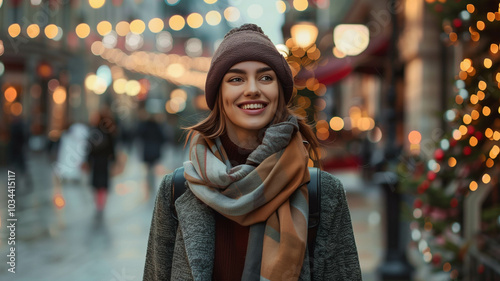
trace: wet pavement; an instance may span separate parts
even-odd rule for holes
[[[123,173],[113,178],[105,211],[102,216],[97,215],[92,190],[88,184],[88,175],[83,174],[80,181],[62,181],[54,175],[50,157],[45,153],[30,153],[28,163],[32,184],[30,190],[26,187],[29,182],[25,176],[20,175],[16,177],[17,194],[16,203],[16,274],[7,271],[8,237],[8,230],[5,225],[7,213],[4,202],[7,202],[6,193],[0,192],[0,216],[2,224],[0,231],[0,280],[77,280],[129,281],[142,279],[149,228],[154,202],[154,195],[163,175],[180,166],[185,158],[185,153],[180,147],[168,147],[159,164],[155,169],[156,183],[153,190],[149,190],[146,183],[146,169],[139,159],[137,148],[128,152],[128,161]],[[364,280],[376,280],[374,272],[382,254],[381,244],[382,236],[381,230],[380,195],[376,189],[368,187],[359,179],[358,172],[337,172],[346,187]],[[7,171],[3,169],[0,176],[1,182],[7,182]]]

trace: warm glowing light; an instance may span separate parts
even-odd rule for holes
[[[344,127],[344,122],[342,118],[338,117],[333,117],[330,121],[330,125],[331,129],[335,131],[339,131],[343,129]]]
[[[130,31],[130,25],[128,22],[124,21],[121,21],[116,24],[115,29],[116,33],[120,36],[126,36]]]
[[[209,11],[205,16],[205,19],[208,24],[214,26],[219,24],[222,18],[221,17],[220,13],[214,10],[213,11]]]
[[[108,34],[112,30],[112,26],[110,22],[106,21],[102,21],[97,24],[97,32],[102,36],[104,36]],[[128,34],[128,31],[127,32]]]
[[[472,40],[477,42],[477,40],[478,42],[480,38],[480,34],[479,33],[474,31],[475,32],[471,32],[471,38]]]
[[[178,31],[184,28],[185,24],[185,21],[183,17],[179,15],[173,15],[169,20],[169,25],[173,30]]]
[[[11,110],[11,114],[15,115],[13,116],[17,116],[21,115],[21,114],[23,110],[23,108],[21,104],[22,103],[16,102],[12,104],[10,110]]]
[[[21,28],[19,24],[15,23],[13,24],[12,24],[8,27],[8,31],[9,35],[13,38],[15,38],[20,34],[21,30]]]
[[[488,106],[484,106],[482,111],[483,113],[483,115],[488,116],[491,114],[491,110]]]
[[[482,21],[478,21],[476,24],[478,30],[480,30],[480,31],[484,30],[485,26],[485,23]]]
[[[484,60],[484,64],[485,68],[489,69],[490,67],[491,69],[492,64],[492,60],[488,58],[485,58]]]
[[[65,201],[62,195],[60,194],[56,194],[58,195],[55,195],[53,200],[54,204],[58,209],[62,209],[65,205]]]
[[[457,140],[461,139],[462,135],[460,131],[455,129],[454,131],[453,129],[452,135],[455,140]]]
[[[473,12],[474,14],[475,8],[473,4],[467,4],[467,11],[472,14]]]
[[[302,48],[306,48],[312,45],[316,40],[318,33],[318,29],[313,23],[307,22],[301,22],[296,24],[291,27],[291,31],[292,39],[296,46],[298,46]]]
[[[485,131],[485,137],[490,138],[494,137],[493,136],[493,130],[491,128],[487,128]]]
[[[495,14],[492,12],[488,12],[487,17],[488,21],[493,22],[495,19]]]
[[[129,80],[126,84],[125,89],[126,87],[126,89],[125,93],[129,96],[137,96],[139,93],[141,89],[141,84],[136,80]]]
[[[36,24],[30,24],[27,28],[26,30],[27,34],[30,38],[36,38],[40,33],[40,27]]]
[[[479,89],[483,91],[486,89],[487,85],[485,81],[480,81],[478,84]]]
[[[464,59],[460,64],[460,69],[463,71],[467,71],[472,65],[472,60],[468,58]]]
[[[448,160],[448,164],[450,167],[454,167],[457,163],[457,161],[454,157],[450,157]]]
[[[144,22],[143,21],[139,19],[134,19],[130,24],[130,31],[135,34],[141,34],[144,32],[146,27]]]
[[[303,11],[307,9],[308,7],[308,1],[306,0],[293,0],[293,7],[298,11]]]
[[[478,91],[477,94],[477,96],[479,100],[483,100],[485,97],[485,93],[482,91]]]
[[[477,110],[473,110],[471,113],[471,116],[473,120],[477,120],[480,116],[480,114]]]
[[[493,159],[489,158],[486,162],[486,166],[489,168],[493,167],[494,163]]]
[[[75,30],[78,37],[84,39],[82,38],[86,38],[90,33],[90,27],[85,23],[79,23],[81,24],[77,25]]]
[[[489,156],[491,159],[495,159],[498,155],[500,151],[500,149],[498,145],[494,145],[490,151]]]
[[[187,18],[187,23],[190,27],[195,29],[201,27],[203,23],[203,16],[198,13],[191,13]]]
[[[217,2],[217,0],[203,0],[208,4],[213,4]]]
[[[162,31],[164,27],[164,23],[162,19],[158,18],[154,18],[149,21],[148,26],[149,30],[153,33],[158,33]]]
[[[458,36],[455,32],[451,32],[449,35],[450,41],[454,42],[457,41],[458,37]]]
[[[469,141],[469,144],[473,147],[475,147],[478,143],[478,139],[476,137],[472,136]]]
[[[56,104],[63,104],[66,100],[66,90],[64,87],[60,86],[58,86],[55,90],[53,94],[53,99]]]
[[[226,20],[230,22],[234,22],[240,19],[240,11],[235,7],[229,7],[224,10],[224,16]]]
[[[466,126],[462,125],[459,127],[460,134],[461,133],[463,135],[467,134],[468,130]]]
[[[54,39],[58,34],[58,28],[57,26],[53,24],[50,24],[46,26],[44,31],[47,38],[52,39]]]
[[[113,83],[113,90],[118,94],[123,94],[126,92],[126,88],[127,80],[122,78],[118,78],[120,79],[116,79]]]
[[[469,186],[469,188],[472,192],[473,191],[477,190],[478,186],[477,182],[473,181],[472,181]]]
[[[419,144],[421,140],[421,134],[419,132],[414,130],[415,131],[411,131],[408,136],[408,139],[411,144]]]
[[[464,124],[470,124],[472,122],[472,118],[469,114],[465,114],[463,117],[463,120]]]
[[[493,140],[498,141],[500,140],[500,132],[498,131],[494,131],[493,136]]]
[[[471,104],[478,104],[476,103],[480,100],[479,99],[477,95],[471,95],[470,100]]]
[[[17,97],[17,91],[14,87],[10,86],[5,90],[4,95],[5,99],[9,102],[13,102]]]
[[[94,9],[98,9],[102,7],[105,3],[105,0],[89,0],[89,5]]]
[[[443,271],[445,272],[449,272],[451,269],[452,268],[450,263],[446,262],[443,266]]]
[[[467,72],[465,71],[460,71],[459,74],[459,78],[462,80],[466,80],[467,78]]]
[[[488,184],[491,180],[491,176],[488,174],[484,174],[482,178],[482,180],[484,184]]]
[[[367,26],[359,24],[341,24],[336,26],[333,32],[335,46],[343,53],[349,56],[355,56],[361,53],[368,47],[370,38],[369,37],[369,30]]]
[[[279,13],[283,14],[286,10],[286,3],[283,1],[281,0],[276,2],[276,8]]]

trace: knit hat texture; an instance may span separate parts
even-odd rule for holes
[[[225,36],[223,40],[215,52],[207,76],[205,88],[206,101],[210,109],[213,109],[216,101],[222,79],[228,70],[233,66],[238,63],[246,61],[258,61],[266,64],[273,69],[277,76],[283,89],[285,102],[288,103],[292,95],[293,89],[293,77],[289,66],[286,60],[278,51],[275,46],[271,41],[263,32],[261,28],[254,24],[245,24],[237,28],[230,30]]]

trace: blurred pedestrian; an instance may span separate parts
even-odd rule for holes
[[[162,147],[166,139],[166,138],[160,124],[156,121],[153,114],[149,114],[144,121],[140,123],[137,132],[138,137],[141,141],[142,147],[142,159],[146,165],[147,169],[147,174],[148,196],[153,190],[155,185],[155,181],[154,168],[157,163],[161,157],[162,153]]]
[[[317,160],[319,144],[311,128],[287,106],[293,91],[293,76],[285,59],[257,25],[248,24],[232,30],[227,34],[214,54],[205,85],[206,100],[211,112],[206,119],[189,128],[190,160],[183,163],[187,189],[173,204],[173,174],[167,175],[160,186],[153,215],[145,264],[144,280],[330,280],[361,280],[360,267],[345,193],[340,181],[323,170],[319,175],[321,186],[315,189],[321,193],[320,200],[319,223],[313,244],[307,244],[309,212],[309,196],[307,184],[312,176],[307,168],[310,157]]]
[[[54,166],[56,173],[62,181],[81,181],[81,166],[86,159],[88,146],[89,129],[85,124],[79,123],[72,123],[66,131],[62,133],[57,157],[57,161]]]
[[[98,215],[101,216],[105,206],[110,182],[111,170],[116,159],[115,146],[115,140],[116,126],[109,109],[105,108],[91,116],[91,125],[92,127],[89,133],[89,140],[90,148],[87,160],[91,174],[91,183],[94,189],[95,201]]]
[[[25,183],[21,185],[18,190],[19,192],[28,191],[32,188],[32,184],[31,177],[28,170],[27,165],[27,157],[25,152],[27,148],[28,136],[23,118],[20,116],[11,116],[11,122],[9,126],[9,134],[10,136],[7,147],[7,163],[8,167],[14,171],[19,176],[18,178],[25,178]]]

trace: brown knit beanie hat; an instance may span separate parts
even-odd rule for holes
[[[249,61],[257,61],[262,62],[268,65],[273,69],[277,76],[283,89],[285,102],[288,103],[292,95],[293,89],[293,77],[289,66],[286,60],[278,51],[269,38],[265,35],[260,27],[254,24],[245,24],[237,28],[230,30],[225,36],[223,40],[215,52],[208,73],[205,87],[206,101],[210,109],[213,109],[222,79],[228,70],[234,65],[240,62]]]

